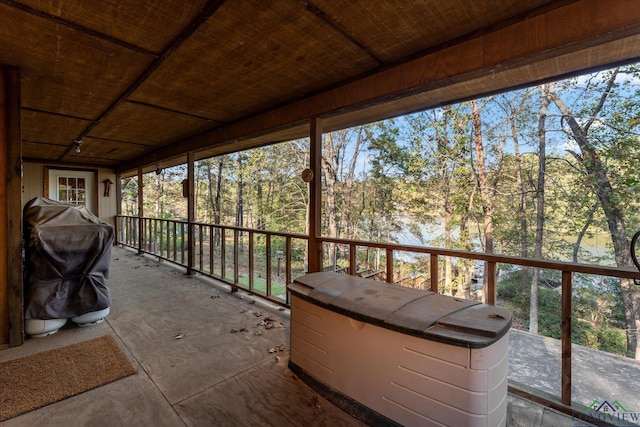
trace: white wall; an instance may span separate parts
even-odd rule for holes
[[[115,171],[105,168],[98,168],[97,180],[98,202],[98,211],[100,219],[110,224],[115,225],[115,216],[117,212],[117,204],[115,187],[116,177]],[[56,169],[56,165],[35,163],[29,163],[25,162],[23,165],[23,174],[22,207],[30,200],[35,197],[44,196],[44,170],[45,166]],[[110,179],[113,183],[110,197],[104,197],[104,187],[103,180]]]

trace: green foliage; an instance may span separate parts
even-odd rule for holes
[[[485,198],[491,198],[494,253],[517,256],[534,254],[537,221],[544,221],[541,245],[542,258],[608,265],[624,262],[623,235],[617,242],[618,254],[614,254],[615,229],[626,223],[626,236],[633,235],[630,227],[640,222],[640,97],[638,65],[632,65],[555,83],[554,93],[572,110],[568,114],[555,102],[550,105],[541,130],[541,105],[550,95],[550,86],[527,88],[477,100],[482,118],[482,143],[491,194],[480,196],[470,103],[465,102],[324,134],[322,170],[315,172],[322,181],[322,234],[351,239],[430,245],[483,252],[488,238],[485,228]],[[309,165],[309,140],[296,140],[195,162],[195,204],[197,221],[255,229],[306,234],[310,187],[300,179],[300,172]],[[620,352],[620,330],[626,320],[619,284],[592,282],[577,275],[574,291],[574,340],[585,345]],[[122,213],[136,215],[139,186],[144,188],[144,215],[162,218],[186,218],[186,199],[182,197],[182,180],[186,178],[186,165],[144,174],[142,186],[135,177],[122,180]],[[539,291],[539,323],[541,334],[556,337],[560,335],[558,276],[544,272]],[[529,316],[529,294],[517,272],[508,272],[499,285],[499,296],[513,312],[518,326],[526,329]],[[419,258],[402,264],[402,273],[428,276],[429,263]],[[358,253],[358,262],[367,267],[384,265],[384,257],[371,250],[366,254]],[[303,241],[291,250],[297,272],[305,270],[306,248]],[[453,290],[467,279],[461,266],[442,288]],[[538,174],[545,173],[544,210],[538,218]],[[538,155],[542,135],[546,141],[545,164],[540,169]],[[254,242],[255,252],[264,255],[267,242],[261,237]],[[585,131],[582,139],[568,126],[570,119]],[[611,212],[621,219],[612,227]],[[283,245],[282,241],[274,241],[272,251]],[[606,91],[610,77],[615,75],[610,91]],[[332,256],[328,246],[324,256]]]
[[[623,314],[618,311],[620,304],[621,297],[619,293],[600,292],[586,287],[575,290],[573,295],[572,332],[572,342],[581,345],[620,355],[626,355],[626,337],[623,331],[617,327]],[[521,271],[514,271],[498,283],[498,295],[500,303],[512,312],[514,327],[527,330],[529,326],[529,313],[530,295],[529,290],[522,290]],[[538,296],[539,300],[538,308],[539,334],[560,340],[562,335],[561,322],[562,307],[561,302],[561,291],[540,286]]]

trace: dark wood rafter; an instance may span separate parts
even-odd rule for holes
[[[469,39],[403,64],[383,70],[377,73],[320,94],[295,101],[277,108],[171,144],[157,149],[118,168],[122,172],[144,166],[150,157],[157,159],[171,158],[187,151],[196,151],[241,138],[245,138],[280,129],[305,121],[314,116],[330,118],[332,114],[365,108],[407,97],[417,96],[466,82],[481,81],[496,92],[515,86],[512,78],[500,85],[501,73],[507,75],[511,70],[584,49],[589,46],[600,45],[626,37],[640,34],[640,10],[616,10],[616,15],[612,17],[609,5],[588,0],[570,2],[562,8],[557,8],[473,39]],[[579,16],[591,24],[578,27],[564,25]],[[450,101],[458,99],[452,92]],[[508,45],[503,40],[513,40]],[[573,72],[583,70],[578,66]]]
[[[74,141],[80,141],[85,137],[100,123],[121,104],[126,101],[128,97],[148,79],[158,67],[174,53],[202,24],[224,4],[225,0],[210,0],[206,5],[203,10],[171,43],[165,51],[154,60],[143,72],[134,83],[125,90],[98,118],[74,139]],[[61,162],[74,147],[74,143],[71,143],[59,159]]]
[[[65,114],[49,111],[47,111],[31,107],[22,107],[22,111],[27,111],[37,113],[54,115],[55,116],[67,118],[76,120],[89,121],[93,121],[93,119],[91,118],[74,116],[74,115]]]
[[[187,112],[179,111],[165,107],[133,100],[126,100],[125,102],[131,104],[144,106],[177,114],[202,120],[208,121],[215,125],[221,125],[225,123],[218,122],[210,118],[197,115],[193,114]]]
[[[139,142],[131,141],[119,140],[110,138],[106,138],[97,136],[91,136],[92,139],[101,140],[101,141],[110,142],[115,142],[132,145],[136,146],[147,147],[151,146],[153,145]],[[36,142],[38,141],[34,141],[32,142]]]
[[[372,58],[380,65],[387,65],[384,61],[375,54],[371,48],[367,46],[362,42],[358,40],[344,28],[328,16],[319,8],[309,1],[305,0],[298,0],[305,8],[325,22],[352,43]]]

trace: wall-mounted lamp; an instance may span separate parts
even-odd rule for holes
[[[82,141],[76,140],[74,142],[74,149],[77,154],[78,154],[82,151],[81,150],[80,146]]]
[[[109,179],[108,178],[103,181],[104,187],[104,197],[110,197],[111,185],[112,187],[113,182]]]
[[[163,171],[162,168],[159,167],[159,164],[156,168],[156,172],[155,170],[156,175],[160,175],[162,172]]]

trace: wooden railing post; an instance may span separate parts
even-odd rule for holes
[[[431,291],[437,293],[438,291],[438,283],[439,279],[438,268],[438,256],[435,254],[430,254],[430,281]]]
[[[220,251],[221,271],[221,275],[222,279],[226,279],[226,229],[222,227],[220,229],[221,242],[220,240]],[[231,290],[234,291],[234,289]]]
[[[239,267],[238,263],[239,257],[239,231],[236,229],[233,230],[234,240],[233,260],[234,274],[234,284],[238,284],[239,280],[238,279]]]
[[[209,271],[212,276],[214,273],[214,261],[215,243],[214,239],[215,231],[214,227],[210,225],[209,228]]]
[[[486,276],[487,284],[487,294],[485,298],[485,304],[495,305],[496,301],[496,263],[491,261],[487,262]]]
[[[390,283],[394,283],[393,259],[393,250],[390,248],[386,248],[386,272],[387,270],[386,277],[386,282]]]
[[[287,285],[291,283],[292,277],[292,270],[291,268],[292,256],[291,252],[292,248],[291,237],[287,235],[286,240],[286,244],[285,255],[286,259],[285,266],[285,277],[286,281],[285,284]],[[286,293],[286,304],[288,305],[290,302],[290,295],[288,291]]]
[[[266,292],[267,296],[272,296],[271,287],[272,263],[271,252],[271,235],[266,233],[266,249],[265,247],[266,255]]]
[[[249,289],[253,290],[255,285],[254,282],[254,269],[255,265],[254,260],[254,232],[249,230],[248,235],[249,242],[248,245],[248,260],[249,266],[248,264],[249,273],[248,271],[249,277]]]
[[[357,259],[356,255],[357,247],[355,244],[350,244],[349,247],[349,274],[355,276],[357,272]]]

